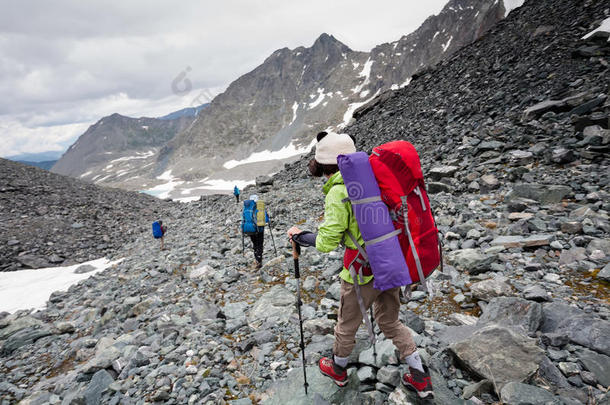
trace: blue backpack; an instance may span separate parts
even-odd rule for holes
[[[154,221],[152,225],[153,237],[157,239],[162,238],[163,236],[163,231],[161,225],[158,221]]]
[[[263,226],[257,226],[257,217],[258,211],[256,202],[252,200],[246,200],[243,202],[244,206],[242,216],[242,232],[247,235],[251,235],[262,231]]]

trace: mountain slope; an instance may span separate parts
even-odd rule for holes
[[[226,92],[216,97],[192,127],[180,134],[161,150],[157,163],[157,172],[171,169],[173,174],[190,179],[206,177],[229,159],[242,159],[255,151],[280,149],[293,143],[300,147],[306,147],[313,134],[326,128],[342,126],[348,123],[354,110],[380,91],[403,85],[419,68],[435,63],[475,40],[505,15],[503,2],[484,0],[452,1],[437,16],[430,17],[413,33],[393,43],[378,46],[369,53],[353,51],[330,35],[322,34],[310,48],[282,49],[275,52],[260,66],[232,83]]]
[[[188,113],[181,112],[176,119],[146,118],[131,118],[116,113],[101,119],[93,125],[69,148],[52,168],[52,172],[79,178],[94,182],[114,183],[118,181],[122,182],[140,172],[144,166],[151,164],[151,159],[160,147],[169,141],[178,133],[192,123],[195,118],[192,111]]]
[[[98,258],[113,252],[136,235],[148,230],[151,223],[168,203],[152,197],[117,189],[102,188],[82,181],[0,158],[0,271],[42,267],[79,262]]]

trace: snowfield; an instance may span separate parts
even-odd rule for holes
[[[56,291],[64,291],[74,284],[119,263],[124,259],[109,262],[105,257],[95,260],[70,266],[56,267],[0,273],[0,312],[5,311],[11,313],[23,309],[30,309],[39,310],[44,309],[51,294]],[[96,269],[79,275],[73,272],[82,265],[91,265]]]

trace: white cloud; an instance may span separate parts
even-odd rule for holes
[[[10,121],[2,120],[0,123],[0,156],[10,156],[28,152],[29,153],[37,153],[51,151],[63,151],[71,144],[73,140],[85,131],[89,124],[72,124],[47,127],[28,128],[16,121]]]
[[[25,0],[4,3],[0,19],[0,99],[11,101],[0,103],[0,124],[12,128],[11,137],[24,138],[23,144],[28,145],[32,136],[45,137],[47,133],[59,133],[69,124],[93,123],[103,116],[116,112],[126,115],[162,115],[190,105],[198,93],[192,91],[185,95],[174,95],[171,83],[184,71],[193,88],[213,88],[215,93],[258,65],[275,50],[284,47],[310,46],[322,32],[328,32],[355,50],[367,50],[377,44],[392,41],[416,29],[427,16],[440,11],[445,0],[416,3],[399,0],[378,0],[372,8],[369,2],[341,0],[330,2],[319,0],[304,2],[277,0],[259,1],[193,1],[173,2],[134,0],[127,2],[64,0],[35,3]],[[4,130],[0,135],[3,144],[7,134]],[[41,129],[50,125],[59,127]]]

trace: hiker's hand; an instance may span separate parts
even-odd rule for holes
[[[292,241],[292,236],[296,234],[300,234],[302,232],[298,227],[294,226],[287,231],[288,236],[290,241]]]

